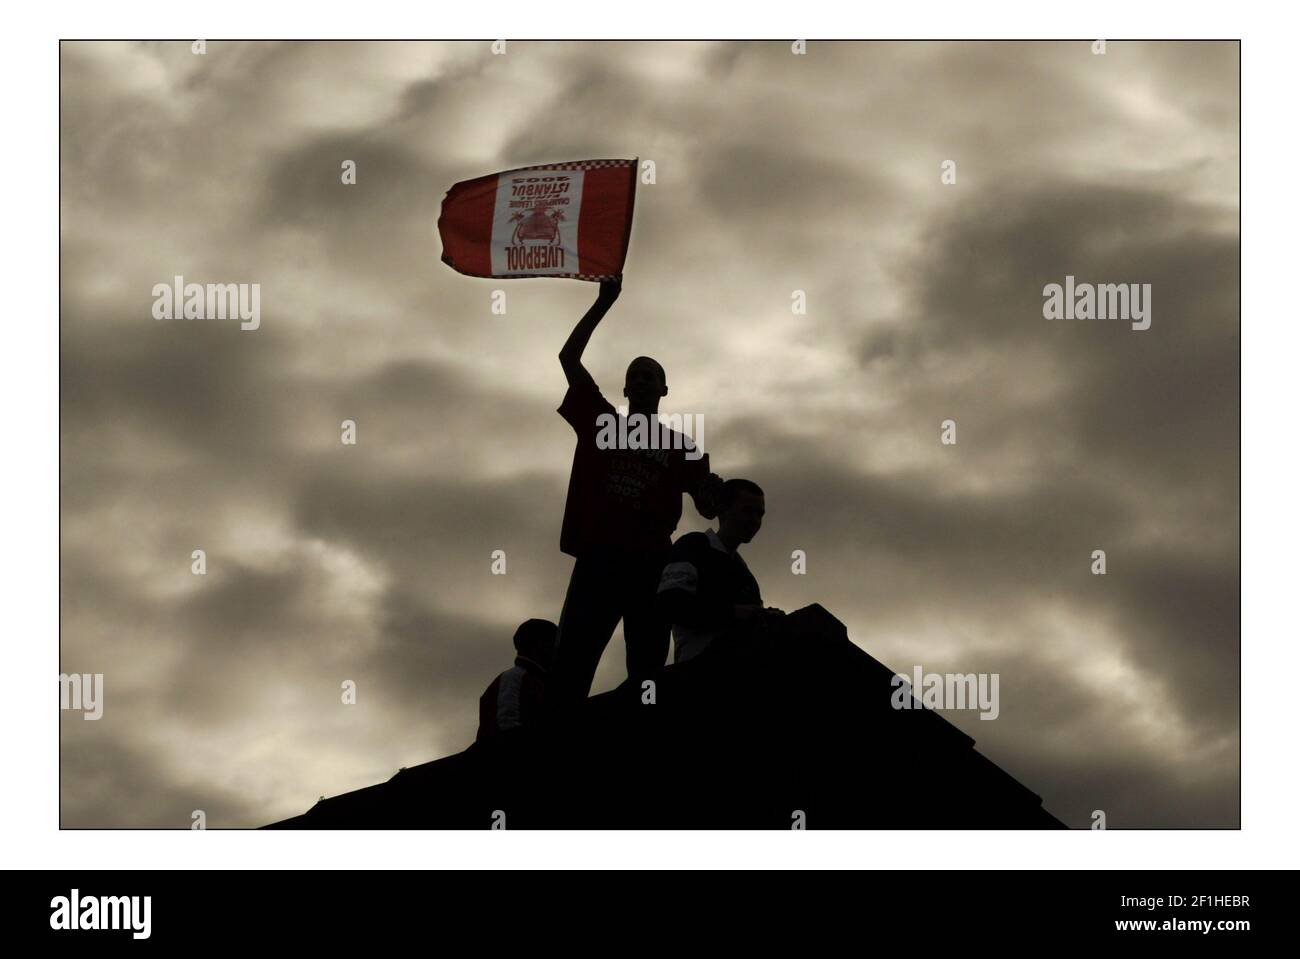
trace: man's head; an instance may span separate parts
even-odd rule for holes
[[[666,376],[662,366],[652,358],[645,356],[639,356],[630,363],[626,372],[623,395],[629,400],[629,410],[649,412],[657,411],[659,400],[667,394]]]
[[[732,549],[751,541],[761,527],[765,509],[764,491],[754,482],[744,479],[729,479],[722,486],[718,516],[719,536]]]
[[[533,661],[545,669],[550,667],[557,636],[557,626],[552,622],[536,618],[527,620],[518,627],[514,635],[513,641],[518,654]]]

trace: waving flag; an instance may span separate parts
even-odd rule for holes
[[[568,162],[520,168],[456,183],[444,198],[438,224],[443,247],[442,261],[462,274],[493,278],[562,277],[599,281],[621,274],[626,255],[632,218],[638,160],[604,159]]]

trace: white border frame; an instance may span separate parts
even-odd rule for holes
[[[19,214],[6,225],[5,258],[17,308],[9,317],[10,346],[3,385],[10,436],[3,487],[12,531],[2,560],[12,616],[6,638],[6,694],[0,701],[6,787],[0,794],[0,841],[10,868],[482,868],[507,862],[516,867],[673,868],[689,867],[988,868],[1296,868],[1294,698],[1281,683],[1300,675],[1292,603],[1296,531],[1294,451],[1290,437],[1296,404],[1297,317],[1283,285],[1295,277],[1295,197],[1288,164],[1295,157],[1294,34],[1281,4],[1091,2],[1077,11],[1021,2],[1000,5],[935,2],[844,10],[842,3],[806,2],[775,13],[750,4],[739,22],[733,8],[706,9],[681,2],[644,5],[580,3],[591,31],[568,29],[568,35],[726,37],[740,29],[750,36],[1022,38],[1061,37],[1242,38],[1243,702],[1242,828],[1238,831],[907,832],[391,832],[273,833],[250,831],[59,831],[58,826],[58,715],[54,705],[58,619],[58,354],[58,224],[53,215],[58,189],[58,38],[160,36],[251,37],[556,36],[556,21],[539,7],[508,18],[472,17],[436,7],[372,0],[362,8],[330,1],[308,9],[235,0],[198,11],[152,0],[125,7],[72,2],[9,8],[4,63],[8,129],[19,134],[8,150],[9,197]]]

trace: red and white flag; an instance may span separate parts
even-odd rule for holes
[[[606,159],[568,162],[520,168],[456,183],[443,200],[438,226],[443,246],[442,260],[461,274],[491,278],[562,277],[599,281],[621,275],[628,247],[635,193],[637,159]]]

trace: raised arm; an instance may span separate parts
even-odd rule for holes
[[[582,355],[596,327],[621,293],[621,277],[611,280],[607,280],[600,283],[599,293],[594,303],[576,325],[559,354],[559,358],[568,382],[572,384],[584,371],[581,361]]]

